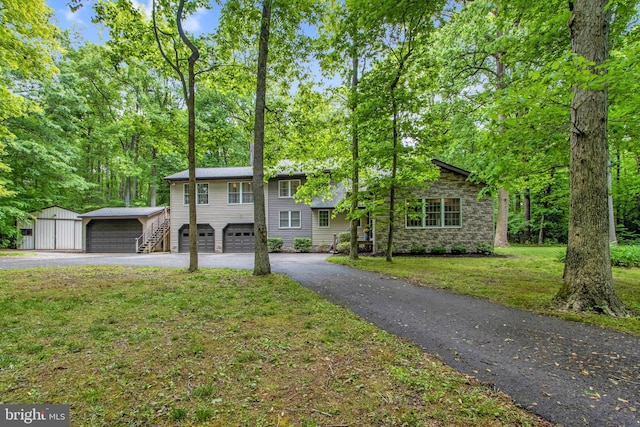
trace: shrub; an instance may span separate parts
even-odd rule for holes
[[[310,252],[311,248],[311,238],[294,238],[293,243],[294,250],[301,252],[306,253]]]
[[[343,243],[339,243],[336,248],[336,252],[344,254],[350,254],[350,242],[341,242]]]
[[[466,248],[463,246],[453,246],[451,249],[451,253],[457,255],[466,254],[467,252]]]
[[[277,253],[282,252],[283,240],[282,238],[268,238],[267,241],[268,251],[271,253]]]
[[[314,252],[321,253],[329,252],[329,251],[331,247],[332,246],[325,242],[322,242],[319,244],[314,248],[313,249]]]
[[[640,267],[640,246],[622,245],[618,246],[611,246],[611,261],[612,265],[616,266],[625,267]]]
[[[415,246],[410,249],[410,253],[416,255],[422,255],[427,253],[427,251],[426,247],[422,246]]]
[[[446,253],[446,248],[443,246],[436,246],[431,249],[431,254],[440,255],[441,255]]]
[[[338,234],[338,243],[341,243],[350,242],[350,238],[351,236],[350,232],[342,232]]]
[[[479,254],[488,255],[492,255],[495,253],[492,245],[486,243],[482,243],[477,246],[476,251]]]

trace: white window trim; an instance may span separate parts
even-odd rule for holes
[[[405,214],[405,229],[443,229],[441,228],[451,229],[462,228],[462,199],[459,197],[425,197],[421,199],[422,218],[421,219],[422,225],[418,226],[409,226],[408,223],[410,219],[408,214]],[[426,215],[426,206],[425,199],[440,199],[440,225],[434,226],[429,226],[425,225]],[[459,200],[459,209],[460,209],[458,213],[460,221],[460,225],[445,225],[445,213],[444,204],[445,199],[455,199]]]
[[[298,188],[301,184],[301,180],[299,179],[294,179],[290,180],[279,180],[278,183],[278,197],[281,198],[293,198],[295,194],[293,191],[293,187],[292,183],[295,182],[299,183],[298,184]],[[287,196],[282,196],[280,190],[281,183],[287,183]]]
[[[321,209],[323,210],[318,210],[318,228],[324,228],[322,229],[330,228],[331,224],[331,211],[326,209]],[[321,225],[320,222],[321,218],[320,217],[320,213],[323,212],[327,212],[327,225],[325,226]]]
[[[253,204],[255,202],[246,202],[245,203],[243,194],[246,192],[242,190],[245,184],[253,185],[252,184],[252,182],[248,181],[229,181],[226,183],[227,195],[227,205]],[[235,183],[239,184],[239,190],[240,188],[239,197],[240,202],[229,202],[229,193],[230,195],[229,188],[230,184],[232,184]]]
[[[209,183],[200,183],[196,182],[196,200],[198,201],[197,205],[209,205],[210,192],[208,191],[209,189]],[[199,194],[197,191],[199,185],[206,185],[207,187],[207,203],[199,203],[200,201]],[[184,183],[183,186],[183,206],[188,206],[189,204],[187,200],[188,199],[189,183]]]
[[[278,220],[279,225],[279,229],[301,229],[302,227],[302,218],[301,211],[279,211]],[[294,212],[298,212],[298,214],[300,225],[295,227],[291,225],[292,223],[292,213]],[[283,227],[281,224],[281,214],[286,212],[288,215],[288,226]]]

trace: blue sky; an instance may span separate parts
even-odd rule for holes
[[[89,0],[85,0],[85,6],[72,13],[67,4],[69,0],[47,0],[47,4],[55,11],[54,21],[56,25],[65,30],[69,29],[73,32],[77,33],[88,41],[95,43],[102,43],[108,39],[108,31],[101,26],[93,24],[91,20],[93,13],[92,7],[93,1]],[[198,11],[187,20],[184,24],[185,30],[193,34],[208,33],[212,32],[214,27],[217,22],[217,14],[210,10],[203,9]],[[131,0],[135,6],[144,7],[147,12],[151,10],[152,0]]]

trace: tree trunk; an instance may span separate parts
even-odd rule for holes
[[[157,167],[156,163],[157,157],[157,148],[153,146],[152,151],[152,159],[151,174],[150,195],[149,200],[150,198],[150,207],[156,207],[157,189]]]
[[[398,152],[399,137],[398,132],[398,108],[394,97],[392,102],[393,106],[393,146],[390,194],[389,209],[389,225],[386,258],[387,262],[393,262],[393,242],[395,223],[395,196],[397,172]],[[395,85],[391,87],[395,90]],[[395,83],[396,85],[398,80],[397,78]]]
[[[508,220],[509,198],[509,192],[502,188],[500,188],[498,194],[498,216],[496,224],[496,229],[494,241],[494,247],[509,247],[508,236]]]
[[[263,0],[263,6],[259,44],[258,59],[255,114],[254,133],[253,164],[254,223],[255,247],[254,267],[253,275],[266,275],[271,273],[267,241],[267,232],[264,191],[264,120],[266,100],[266,79],[270,29],[271,9],[271,0]]]
[[[611,267],[609,241],[609,224],[607,182],[608,157],[607,146],[607,88],[587,88],[577,83],[573,88],[573,97],[571,105],[570,162],[570,199],[569,232],[563,284],[556,297],[560,304],[569,310],[578,311],[592,310],[616,316],[628,314],[614,291]],[[605,8],[608,0],[575,0],[569,25],[573,53],[600,66],[607,58],[609,21]],[[602,69],[596,70],[592,68],[592,73],[603,73]]]
[[[608,159],[607,174],[608,205],[609,215],[609,241],[610,245],[618,246],[616,232],[616,224],[615,220],[613,200],[612,193],[612,178],[611,169],[612,167],[610,159]]]
[[[529,188],[525,188],[523,198],[524,204],[523,202],[524,216],[524,227],[525,225],[524,234],[524,243],[528,244],[531,243],[531,226],[530,222],[531,218],[531,197]]]
[[[351,146],[352,156],[352,180],[351,203],[351,214],[352,218],[350,222],[350,259],[358,260],[358,226],[359,218],[356,217],[359,206],[359,145],[356,114],[357,104],[358,68],[358,58],[355,49],[355,40],[353,40],[354,46],[352,56],[352,66],[353,68],[351,94],[352,98],[351,112],[352,110],[352,142]]]

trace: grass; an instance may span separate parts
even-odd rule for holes
[[[396,256],[393,263],[387,263],[376,257],[362,257],[355,262],[345,257],[332,257],[331,261],[365,270],[380,272],[391,276],[400,277],[422,286],[447,289],[457,293],[481,297],[508,306],[556,316],[569,320],[585,322],[626,332],[640,335],[640,269],[613,268],[614,281],[617,293],[622,300],[633,312],[634,316],[617,319],[594,313],[585,313],[579,314],[558,310],[553,303],[553,298],[561,286],[564,265],[557,258],[566,250],[562,247],[512,247],[498,250],[499,257],[412,257]]]
[[[410,344],[373,327],[346,310],[335,306],[283,276],[253,277],[247,271],[204,269],[192,275],[176,269],[109,267],[15,269],[0,272],[0,403],[46,403],[71,404],[71,424],[75,426],[245,426],[315,426],[338,425],[381,426],[497,426],[501,425],[548,426],[546,422],[517,407],[508,397],[460,374]]]
[[[31,253],[23,252],[12,250],[0,250],[0,257],[7,256],[32,256],[35,254]]]

